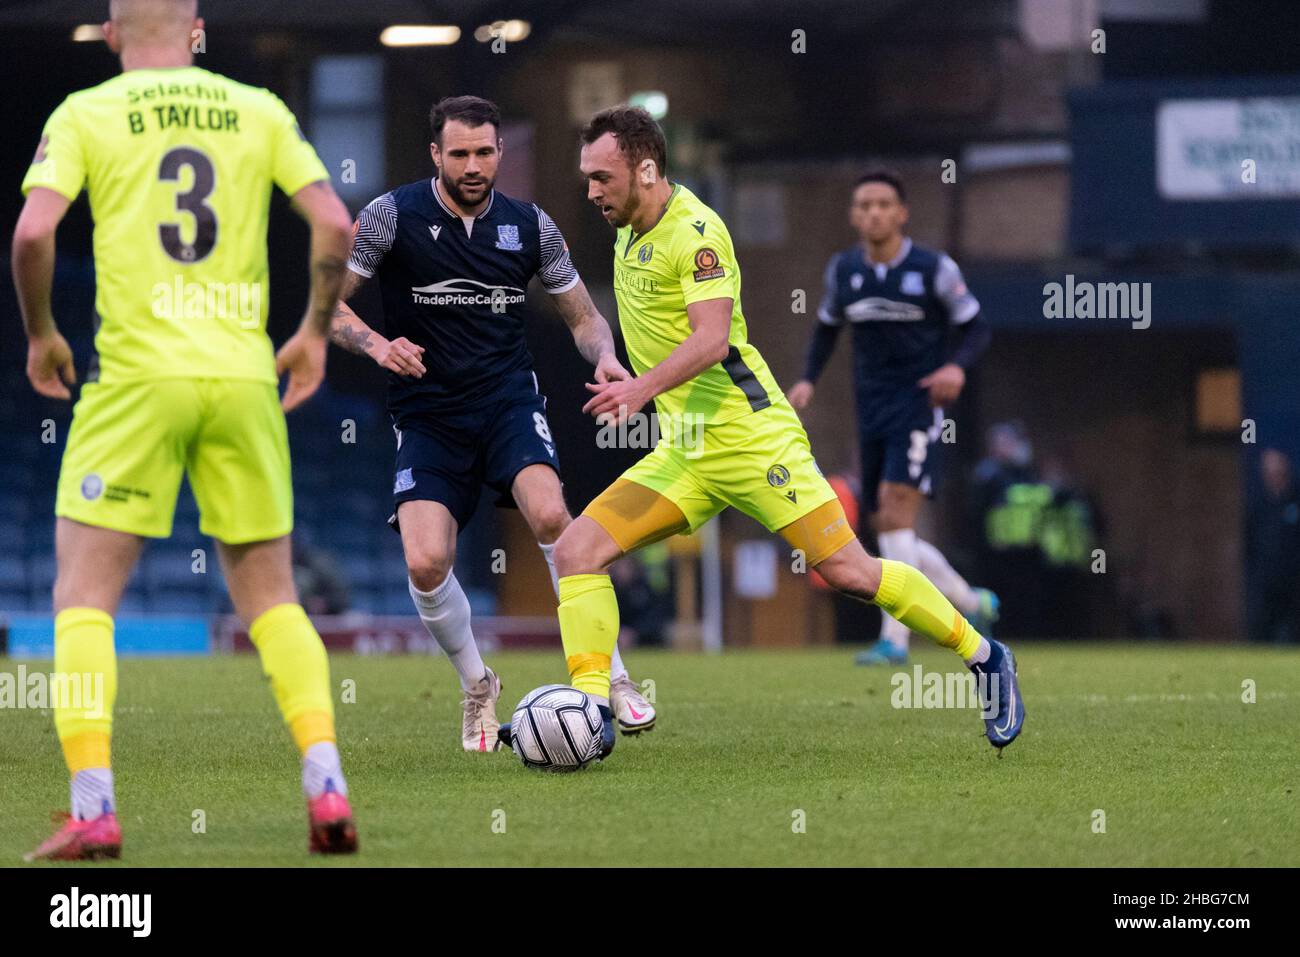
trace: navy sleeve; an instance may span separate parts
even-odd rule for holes
[[[992,337],[991,329],[987,320],[977,311],[972,317],[958,326],[958,339],[949,361],[958,365],[964,370],[969,370],[987,349]]]

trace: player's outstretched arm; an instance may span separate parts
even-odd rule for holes
[[[346,262],[351,249],[351,217],[327,180],[320,180],[298,190],[292,197],[294,208],[308,221],[311,231],[311,279],[308,307],[298,331],[281,347],[276,357],[278,375],[288,371],[289,380],[282,402],[285,412],[297,407],[316,391],[324,377],[328,334],[346,270]]]
[[[600,313],[591,299],[585,284],[580,279],[572,288],[564,292],[554,294],[553,298],[560,313],[570,330],[579,353],[595,367],[595,379],[597,384],[630,379],[631,375],[617,360],[612,332],[609,323]]]
[[[595,394],[582,410],[594,416],[611,415],[621,422],[659,395],[691,379],[711,366],[723,361],[727,357],[733,302],[733,298],[726,297],[687,304],[687,317],[693,332],[662,361],[649,369],[641,376],[623,381],[587,386]]]
[[[365,277],[350,271],[345,280],[342,297],[336,306],[332,321],[330,338],[337,345],[350,352],[370,357],[381,367],[405,376],[420,377],[427,372],[421,360],[424,348],[402,337],[390,341],[367,325],[344,300],[351,297]]]
[[[30,190],[16,225],[12,242],[12,270],[28,344],[27,375],[34,389],[41,394],[52,398],[69,399],[71,395],[68,385],[76,382],[71,349],[58,330],[52,313],[51,294],[55,261],[55,233],[70,204],[66,197],[51,189],[36,187]]]

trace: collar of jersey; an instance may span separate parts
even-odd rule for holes
[[[898,254],[886,263],[875,263],[867,253],[867,247],[858,242],[858,250],[861,250],[862,261],[867,264],[867,269],[874,269],[880,265],[884,265],[885,269],[898,269],[911,250],[911,238],[909,234],[902,238],[902,246],[898,247]]]
[[[438,204],[445,213],[457,221],[461,220],[460,215],[450,208],[442,199],[437,187],[435,178],[429,179],[431,190]],[[490,192],[488,205],[478,214],[474,218],[476,221],[485,218],[493,207],[495,198],[495,187]]]
[[[629,228],[629,238],[623,255],[626,256],[632,245],[651,233],[667,218],[669,209],[682,188],[680,184],[674,184],[673,189],[658,220],[646,232],[639,235],[634,234]]]

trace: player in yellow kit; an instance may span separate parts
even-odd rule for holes
[[[109,746],[116,679],[112,618],[146,537],[169,537],[181,474],[187,472],[201,511],[200,530],[215,538],[235,610],[247,623],[278,704],[303,757],[303,786],[309,809],[309,848],[320,853],[355,851],[356,837],[338,754],[325,650],[298,601],[291,570],[292,491],[285,420],[277,389],[279,374],[290,374],[283,410],[307,399],[323,379],[329,325],[350,246],[350,218],[288,108],[274,95],[192,66],[191,34],[204,26],[193,0],[113,0],[104,32],[124,71],[113,79],[69,96],[49,118],[22,188],[27,198],[13,238],[13,269],[29,345],[27,372],[34,389],[51,398],[68,398],[76,380],[71,351],[56,327],[50,305],[57,224],[84,187],[92,208],[97,285],[95,350],[73,418],[61,467],[56,504],[55,673],[93,678],[101,699],[55,702],[55,724],[71,777],[71,819],[30,858],[82,859],[121,855]],[[312,294],[301,327],[276,355],[266,333],[268,207],[273,184],[289,195],[311,226]]]
[[[583,411],[621,421],[654,399],[661,419],[661,442],[588,506],[556,542],[561,631],[572,685],[594,696],[606,715],[606,754],[614,742],[606,705],[611,650],[618,632],[618,607],[606,568],[623,554],[676,533],[693,531],[725,507],[734,507],[782,535],[832,586],[860,600],[873,602],[911,628],[956,651],[991,691],[984,714],[988,740],[999,749],[1019,735],[1024,713],[1010,649],[980,636],[931,583],[912,566],[869,556],[850,528],[834,492],[816,468],[804,429],[756,349],[749,344],[741,304],[739,271],[729,233],[719,217],[687,189],[666,179],[666,144],[661,130],[644,109],[620,107],[598,113],[582,132],[581,170],[588,182],[588,197],[615,228],[614,276],[620,323],[636,378],[587,386],[595,394]]]

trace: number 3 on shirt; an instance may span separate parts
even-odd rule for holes
[[[180,182],[182,166],[192,170],[192,184],[188,191],[177,193],[175,202],[178,211],[188,213],[193,217],[195,225],[195,238],[192,244],[183,242],[181,224],[173,222],[159,224],[159,233],[161,244],[168,255],[179,262],[192,263],[206,258],[215,246],[217,235],[217,221],[215,213],[205,202],[215,187],[215,171],[211,161],[202,151],[189,147],[176,147],[163,156],[159,170],[159,180]]]

